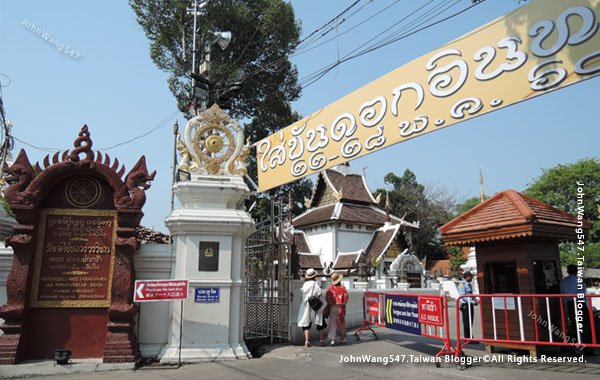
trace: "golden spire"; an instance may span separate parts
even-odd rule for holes
[[[480,201],[482,204],[485,200],[484,189],[484,180],[482,168],[482,166],[480,163]]]

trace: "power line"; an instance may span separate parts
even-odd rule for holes
[[[337,29],[339,26],[347,21],[362,10],[367,6],[373,2],[373,0],[369,0],[368,2],[364,4],[349,15],[345,16],[343,15],[351,8],[348,8],[343,12],[338,15],[328,22],[325,26],[327,25],[328,29],[315,36],[303,46],[300,47],[300,43],[294,47],[300,51],[306,48],[322,39],[328,34]],[[334,40],[337,37],[333,37]],[[332,22],[335,21],[335,24]],[[322,29],[323,27],[319,28]]]
[[[332,27],[320,35],[314,36],[320,31],[327,27],[340,18],[358,4],[362,0],[357,0],[337,15],[316,29],[307,36],[294,45],[291,49],[297,49],[302,50],[321,39],[321,38],[336,28]],[[253,76],[263,72],[273,73],[282,68],[289,60],[289,55],[282,56],[284,57],[276,59],[264,66],[258,64],[258,68],[243,75],[241,80],[242,82]],[[345,18],[340,22],[344,22],[346,21],[361,10],[367,5],[374,1],[373,0],[369,0],[369,2],[363,5]],[[258,39],[255,43],[257,43],[262,39]],[[301,53],[296,53],[295,55],[303,54]],[[231,75],[229,73],[227,80]],[[247,46],[251,44],[249,42]]]
[[[400,0],[397,0],[366,19],[335,37],[329,39],[315,46],[307,48],[322,38],[318,37],[308,42],[305,46],[299,47],[299,44],[296,45],[297,51],[289,56],[291,57],[295,57],[306,53],[333,40],[337,39],[340,36],[347,33],[368,21],[369,21],[392,6],[397,4]],[[275,60],[267,66],[262,66],[244,76],[244,80],[263,71],[268,72],[275,72],[284,66],[288,61],[289,57],[285,56]],[[373,39],[379,36],[433,2],[433,0],[431,0],[408,15],[365,43],[346,55],[345,58],[363,46],[373,41]],[[301,79],[300,81],[311,80],[310,76],[313,75],[319,76],[322,70],[330,71],[328,64],[327,66],[312,73]],[[320,30],[344,13],[342,12],[312,33],[311,35]],[[368,4],[365,4],[345,19],[346,20],[364,8]],[[445,4],[442,3],[434,7],[430,12],[437,9]],[[323,33],[322,35],[324,35],[335,28],[331,27],[328,31]],[[335,62],[331,69],[337,67],[336,63],[344,59]],[[307,37],[301,41],[305,41],[309,38]],[[424,16],[423,14],[420,18]],[[411,25],[410,23],[407,27]]]
[[[308,40],[314,35],[324,28],[330,25],[348,11],[358,4],[361,0],[357,0],[349,6],[340,13],[331,19],[323,25],[315,30],[310,34],[306,37],[300,41],[298,43],[295,47],[297,48],[299,46],[303,43]]]
[[[487,0],[481,0],[476,3],[474,3],[468,7],[461,10],[451,15],[402,35],[395,37],[388,41],[379,43],[379,44],[366,49],[354,55],[346,57],[310,74],[308,77],[302,78],[305,80],[309,77],[311,78],[309,82],[301,87],[305,88],[313,84],[333,69],[343,63],[382,48],[396,42],[406,38],[426,29],[453,18],[486,1]],[[451,6],[451,7],[457,4],[459,0]]]
[[[163,119],[157,124],[152,128],[145,132],[139,135],[129,139],[110,146],[104,147],[96,148],[97,151],[101,151],[105,152],[120,146],[128,144],[143,138],[158,130],[162,128],[175,116],[180,112],[178,111],[174,111]],[[43,152],[52,153],[64,150],[64,148],[43,147],[39,146],[33,144],[23,140],[15,136],[12,136],[14,139],[24,145]]]
[[[292,54],[291,57],[299,56],[313,50],[330,42],[344,35],[360,26],[374,18],[388,9],[397,4],[402,0],[396,0],[391,4],[385,7],[379,11],[362,21],[350,28],[343,31],[336,36],[326,40],[308,49],[302,50]]]
[[[433,0],[430,1],[422,5],[387,28],[373,37],[345,55],[342,60],[338,60],[327,65],[322,68],[315,71],[301,79],[301,82],[306,81],[310,82],[314,79],[318,77],[319,79],[323,76],[321,75],[330,71],[329,70],[335,67],[340,63],[346,60],[350,56],[361,48],[367,45],[399,24],[413,16],[433,2]],[[408,27],[412,26],[414,22],[421,18],[417,18],[417,19],[407,25],[403,30]],[[435,6],[434,9],[438,9]],[[430,13],[433,10],[429,10]]]
[[[33,144],[27,142],[13,135],[12,137],[17,141],[24,145],[37,150],[40,151],[48,153],[53,153],[57,151],[61,151],[64,149],[58,148],[44,147],[40,147]]]
[[[171,119],[179,113],[179,111],[174,111],[162,120],[155,126],[146,132],[132,138],[113,145],[107,147],[97,148],[98,150],[107,151],[123,145],[125,145],[140,139],[147,136],[152,133],[160,129],[166,125]]]
[[[419,29],[415,31],[411,34],[405,34],[403,35],[399,33],[406,29],[406,28],[394,34],[395,37],[392,36],[376,45],[371,45],[371,47],[366,49],[361,52],[361,54],[365,54],[372,51],[390,44],[409,35],[411,35],[424,29]],[[430,20],[445,12],[459,3],[462,0],[456,0],[455,2],[434,15],[428,18],[425,22]],[[433,24],[426,26],[428,27],[432,26],[440,22],[444,21],[449,18],[440,20]],[[465,9],[460,12],[451,16],[450,18],[455,16],[467,10]]]

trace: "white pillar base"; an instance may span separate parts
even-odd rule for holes
[[[220,345],[197,347],[182,347],[181,352],[181,363],[190,363],[207,362],[227,360],[237,360],[250,359],[251,355],[244,343],[242,343],[236,346],[226,345]],[[175,364],[179,362],[179,346],[175,345],[166,346],[161,355],[160,363]]]
[[[243,293],[245,262],[245,243],[254,223],[242,205],[249,191],[241,177],[204,176],[175,184],[174,191],[182,206],[172,212],[165,222],[174,240],[175,264],[172,276],[177,279],[188,279],[190,286],[190,295],[186,301],[172,303],[170,332],[168,344],[159,356],[163,363],[178,363],[181,354],[181,362],[187,363],[250,358],[250,354],[243,341],[244,308]],[[196,289],[216,291],[216,298],[209,300],[205,297],[195,297]],[[201,264],[200,258],[216,257],[211,265]],[[182,348],[180,353],[179,347],[181,330],[183,331],[181,342]]]

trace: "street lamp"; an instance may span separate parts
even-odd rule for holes
[[[212,43],[218,43],[222,50],[225,50],[228,46],[230,42],[232,37],[232,33],[229,31],[213,31],[211,32],[215,38]]]
[[[204,45],[204,60],[200,66],[199,71],[199,75],[205,76],[205,77],[210,80],[211,50],[212,45],[216,43],[224,50],[228,47],[232,37],[232,33],[229,31],[209,31],[209,35]]]
[[[193,73],[192,77],[194,81],[194,96],[199,100],[201,111],[206,109],[209,103],[209,98],[211,82],[210,78],[211,60],[211,48],[213,44],[218,44],[224,51],[228,46],[232,37],[232,33],[229,31],[209,31],[204,44],[204,53],[203,51],[204,60],[200,66],[197,74]]]

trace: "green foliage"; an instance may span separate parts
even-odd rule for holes
[[[211,91],[218,91],[234,81],[243,81],[243,88],[240,93],[231,100],[231,115],[237,119],[245,122],[246,135],[253,143],[298,120],[301,116],[292,111],[291,102],[299,98],[300,92],[296,68],[288,59],[299,41],[300,29],[291,4],[283,0],[211,0],[205,9],[206,14],[198,18],[197,50],[201,52],[205,37],[209,31],[232,31],[233,39],[225,51],[214,45],[211,50],[211,79],[215,83]],[[186,8],[190,7],[191,0],[130,0],[129,2],[150,42],[150,56],[158,68],[169,73],[168,83],[181,111],[188,114],[192,90],[189,75],[192,70],[192,40],[193,16],[186,13]],[[287,194],[291,189],[296,213],[303,210],[304,197],[310,196],[311,182],[306,179],[268,192],[270,196],[282,196],[287,203]],[[256,201],[255,219],[259,220],[270,212],[270,206],[265,194],[250,200],[249,205]],[[257,180],[255,159],[252,154],[249,163],[251,177]],[[201,54],[197,54],[197,62],[201,61]]]
[[[4,197],[0,196],[0,201],[2,204],[2,206],[7,216],[12,217],[14,218],[15,216],[8,202]]]
[[[562,266],[566,266],[572,264],[577,264],[578,254],[585,257],[584,263],[584,267],[596,268],[600,268],[600,242],[595,243],[589,243],[584,246],[584,250],[582,253],[581,251],[577,252],[576,247],[573,243],[562,244],[560,250],[560,257]]]
[[[443,191],[433,191],[418,183],[415,174],[407,168],[401,178],[393,173],[389,173],[383,178],[386,184],[391,185],[393,189],[389,193],[391,213],[399,217],[403,217],[407,221],[420,221],[420,228],[412,233],[415,254],[421,258],[438,259],[446,256],[441,237],[438,232],[438,227],[451,219],[454,200]],[[386,189],[379,189],[375,193],[381,193],[384,200]]]
[[[292,5],[282,0],[213,0],[208,3],[205,15],[198,17],[197,49],[200,53],[208,31],[227,30],[232,32],[233,38],[228,48],[223,51],[217,45],[211,47],[211,80],[216,82],[214,89],[222,88],[229,82],[242,79],[245,87],[233,102],[232,115],[239,118],[248,118],[255,122],[267,123],[269,130],[282,128],[279,118],[291,116],[290,102],[299,98],[300,88],[297,82],[297,70],[288,59],[299,39],[300,27],[296,22]],[[138,22],[145,32],[150,42],[150,56],[160,69],[170,73],[169,86],[177,100],[181,111],[187,112],[191,97],[191,85],[189,77],[192,62],[193,16],[186,13],[191,0],[130,0],[130,5],[136,14]],[[197,62],[201,61],[201,54],[197,54]],[[184,35],[186,44],[181,43]]]
[[[598,216],[598,204],[600,204],[600,160],[593,158],[579,160],[575,164],[559,165],[550,169],[544,169],[542,175],[525,190],[525,194],[565,211],[573,215],[577,214],[578,206],[584,206],[584,218],[592,223],[592,227],[587,237],[589,243],[600,243],[600,223]],[[581,205],[578,204],[578,183],[583,183],[583,201]]]
[[[464,256],[463,251],[460,247],[452,246],[447,248],[450,263],[450,267],[452,271],[456,272],[460,271],[460,267],[461,265],[466,263],[467,259]]]
[[[472,208],[480,204],[482,202],[481,201],[480,197],[473,197],[466,200],[462,203],[457,206],[456,208],[456,212],[454,216],[454,217],[458,217]],[[490,197],[485,197],[486,200]]]

